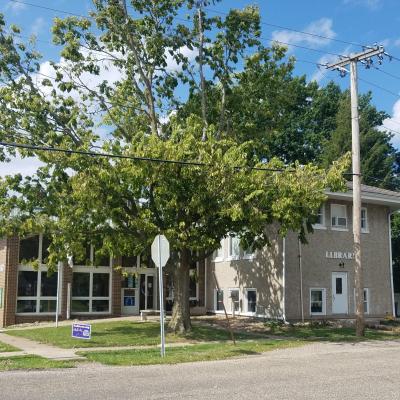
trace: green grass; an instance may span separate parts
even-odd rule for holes
[[[11,357],[0,359],[0,371],[19,370],[31,370],[59,368],[70,368],[75,367],[76,362],[72,361],[67,361],[49,360],[38,356],[30,355],[25,356],[19,356]]]
[[[108,365],[128,366],[137,365],[164,364],[172,364],[189,362],[217,360],[250,355],[258,355],[265,352],[278,349],[301,346],[307,342],[296,340],[258,340],[256,341],[238,342],[236,346],[231,343],[205,344],[201,344],[190,346],[167,348],[165,358],[160,358],[160,349],[133,350],[92,352],[79,352],[89,360]]]
[[[10,330],[5,333],[15,336],[27,338],[42,343],[55,345],[64,348],[73,348],[78,347],[87,348],[98,347],[131,346],[156,345],[160,343],[160,330],[158,322],[141,322],[119,321],[117,322],[97,323],[92,325],[92,338],[89,340],[83,340],[71,338],[71,326],[64,326],[57,328],[42,328],[18,330]],[[229,333],[225,330],[204,326],[194,324],[191,332],[186,335],[167,334],[166,340],[168,343],[179,342],[214,341],[221,341],[230,340]],[[243,333],[235,336],[238,340],[252,338],[252,335]]]
[[[296,326],[292,327],[280,326],[272,326],[270,332],[271,334],[279,336],[295,338],[305,340],[339,342],[350,342],[366,340],[389,340],[400,339],[400,335],[398,332],[382,331],[371,329],[366,329],[364,338],[360,338],[356,337],[354,328],[337,328],[326,326],[315,326],[311,325],[309,326]]]
[[[2,342],[0,342],[0,353],[5,352],[10,352],[19,351],[21,350],[15,347]]]

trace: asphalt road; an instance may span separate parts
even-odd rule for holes
[[[287,399],[326,399],[335,400],[400,399],[400,342],[370,342],[361,344],[313,344],[300,348],[275,351],[261,355],[231,360],[174,365],[139,367],[124,367],[84,366],[76,369],[44,371],[17,371],[0,373],[0,400],[7,400],[56,400],[173,399],[272,399],[276,400]]]

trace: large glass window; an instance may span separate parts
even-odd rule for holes
[[[326,205],[322,204],[319,209],[316,216],[316,220],[314,226],[316,228],[320,228],[325,226],[325,206]]]
[[[20,266],[20,268],[26,268],[18,271],[17,308],[16,313],[55,313],[56,308],[58,273],[53,273],[49,276],[47,271],[43,270],[43,266],[40,271],[29,270],[29,266]]]
[[[110,313],[110,272],[106,268],[84,267],[74,267],[72,286],[72,292],[71,311],[74,313]]]
[[[221,240],[220,244],[221,242],[220,248],[217,249],[214,253],[214,257],[213,257],[215,262],[222,261],[224,260],[224,240]]]
[[[34,235],[36,236],[31,236],[20,240],[19,253],[19,263],[26,263],[30,261],[34,261],[39,259],[39,235]]]

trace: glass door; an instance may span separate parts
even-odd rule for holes
[[[129,276],[124,279],[122,283],[121,294],[122,314],[127,315],[135,315],[139,314],[138,302],[137,295],[136,281],[135,276]]]
[[[140,274],[140,310],[150,310],[154,309],[154,294],[155,296],[154,287],[154,275],[150,274]]]

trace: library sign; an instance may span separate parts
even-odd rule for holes
[[[337,259],[350,260],[354,259],[354,253],[352,252],[333,251],[326,251],[326,255],[325,255],[327,259]]]

